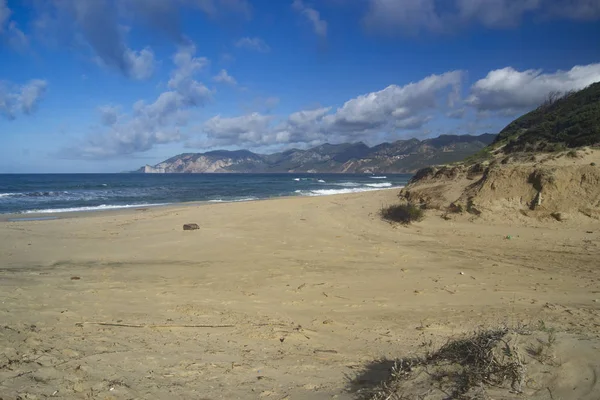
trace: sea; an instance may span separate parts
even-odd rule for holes
[[[139,207],[148,207],[190,202],[239,202],[291,196],[321,196],[362,192],[375,190],[396,189],[403,187],[412,176],[408,174],[381,174],[377,175],[363,174],[0,174],[0,214],[58,213],[106,210]]]

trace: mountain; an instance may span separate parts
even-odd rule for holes
[[[316,173],[320,172],[341,173],[410,173],[428,165],[458,161],[477,152],[494,141],[496,134],[484,134],[479,136],[461,135],[444,135],[437,138],[423,140],[413,139],[396,141],[392,143],[383,143],[371,148],[363,143],[325,144],[306,150],[293,149],[273,154],[257,154],[247,150],[230,151],[220,150],[203,153],[186,153],[178,155],[153,166],[146,165],[135,172],[146,173],[282,173],[295,172]]]

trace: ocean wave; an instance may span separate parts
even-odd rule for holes
[[[392,185],[392,183],[388,182],[383,182],[385,183],[380,183],[368,184],[364,185],[366,186],[374,188],[378,188],[391,187]]]
[[[320,183],[326,183],[324,180],[320,179],[317,181]]]
[[[208,202],[215,203],[220,203],[237,202],[241,202],[254,201],[259,200],[258,198],[254,197],[247,197],[249,198],[231,199],[218,199],[208,200]]]
[[[387,176],[371,176],[368,178],[375,179],[387,179]]]
[[[57,197],[67,195],[69,194],[69,192],[63,191],[39,191],[35,192],[26,192],[4,193],[0,193],[0,198],[21,197],[32,197],[36,198],[43,197]]]
[[[358,188],[336,189],[329,189],[307,190],[296,190],[295,193],[304,196],[322,196],[342,194],[347,194],[364,192],[381,190],[394,189],[399,189],[404,187],[402,186],[395,186],[397,187],[376,188],[364,188],[366,187]]]
[[[147,207],[164,206],[170,203],[158,203],[156,204],[138,204],[116,205],[110,205],[88,206],[77,207],[67,208],[45,209],[28,210],[19,212],[23,214],[42,213],[53,213],[76,212],[98,211],[105,210],[122,209],[142,207]]]
[[[346,187],[358,187],[362,185],[360,183],[352,182],[340,182],[338,183],[331,183],[332,185]]]

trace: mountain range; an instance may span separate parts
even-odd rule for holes
[[[371,147],[362,142],[337,144],[325,144],[306,150],[294,149],[272,154],[259,154],[246,150],[229,151],[219,150],[202,153],[186,153],[175,156],[153,166],[147,165],[134,172],[143,173],[326,173],[411,173],[430,165],[456,162],[476,153],[493,142],[496,138],[496,134],[483,134],[478,136],[464,135],[443,135],[436,138],[423,140],[414,139],[400,140],[390,143],[384,143]]]

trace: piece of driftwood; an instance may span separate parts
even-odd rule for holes
[[[89,325],[111,326],[118,327],[143,328],[228,328],[235,327],[238,325],[232,324],[186,324],[182,325],[152,324],[140,324],[122,323],[100,322],[83,322],[81,323],[77,323],[78,326]],[[268,326],[287,326],[286,324],[270,323],[261,323],[257,324],[250,324],[255,327]]]

